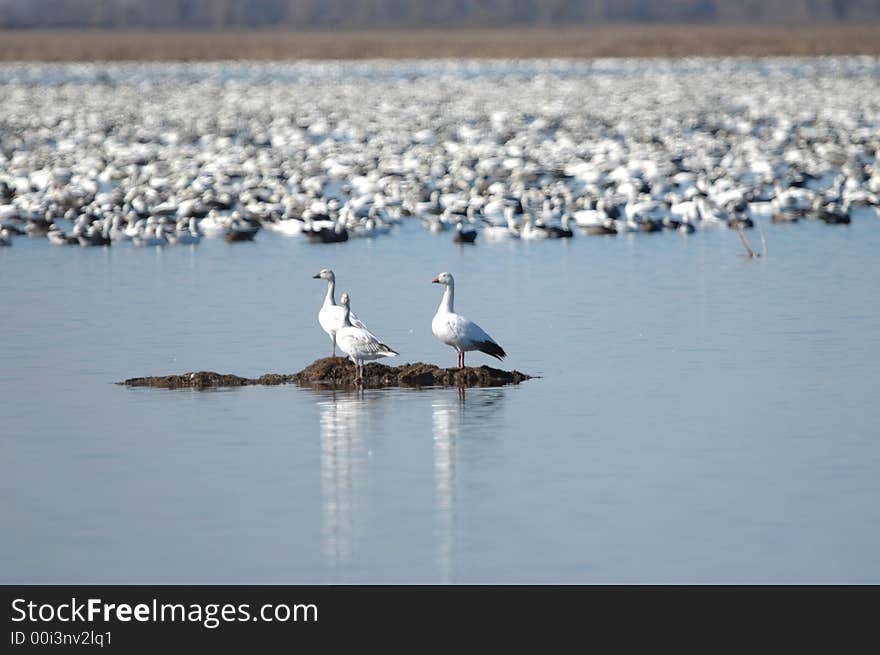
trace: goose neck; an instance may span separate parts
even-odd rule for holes
[[[454,313],[454,284],[448,284],[445,289],[438,311],[442,313]]]
[[[332,306],[336,305],[335,300],[335,279],[331,278],[328,282],[327,290],[324,301],[324,306]]]

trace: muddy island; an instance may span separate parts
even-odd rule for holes
[[[249,378],[207,371],[191,372],[175,375],[130,378],[117,384],[135,387],[152,387],[170,389],[204,389],[241,386],[294,384],[316,388],[347,389],[354,388],[355,367],[348,358],[338,357],[318,359],[297,374],[265,374],[257,378]],[[371,362],[364,367],[363,388],[454,386],[467,387],[488,387],[516,384],[534,377],[517,371],[505,371],[487,366],[469,367],[460,370],[455,368],[441,368],[434,365],[422,363],[405,364],[395,367]]]

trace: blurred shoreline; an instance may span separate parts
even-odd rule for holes
[[[94,61],[169,61],[325,59],[354,60],[376,58],[409,59],[432,58],[564,58],[732,56],[754,57],[777,56],[880,55],[880,23],[794,26],[640,25],[610,25],[581,29],[546,29],[540,28],[332,31],[237,30],[233,31],[146,31],[28,30],[0,31],[0,62],[27,61],[75,62]]]

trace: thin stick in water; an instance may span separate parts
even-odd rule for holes
[[[765,236],[763,230],[759,223],[757,226],[760,235],[762,248],[762,256],[766,258],[767,256],[767,248]]]
[[[750,258],[756,257],[756,254],[752,248],[745,235],[743,228],[741,224],[737,223],[736,228],[741,240],[747,251]]]

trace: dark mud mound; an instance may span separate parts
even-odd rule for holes
[[[176,375],[130,378],[118,384],[137,387],[143,386],[172,389],[187,388],[201,389],[219,387],[236,387],[257,384],[254,380],[229,374],[224,374],[208,371],[201,371]]]
[[[175,375],[131,378],[119,383],[128,386],[141,386],[171,389],[191,388],[196,389],[258,385],[275,385],[295,383],[302,386],[343,389],[354,387],[355,367],[347,358],[336,357],[319,359],[297,374],[266,374],[256,378],[246,378],[235,375],[204,371]],[[517,371],[504,371],[487,366],[471,367],[460,370],[453,368],[443,368],[423,363],[406,364],[395,367],[370,362],[364,368],[363,388],[451,386],[472,387],[486,387],[516,384],[533,377]]]
[[[441,368],[434,365],[422,363],[404,364],[398,367],[393,367],[371,362],[364,367],[363,387],[369,388],[445,386],[484,387],[517,384],[532,377],[517,371],[506,371],[484,366],[476,368],[470,367],[460,370],[453,368]],[[319,359],[294,376],[296,383],[305,386],[324,386],[337,388],[354,386],[354,366],[348,359],[338,357]]]

